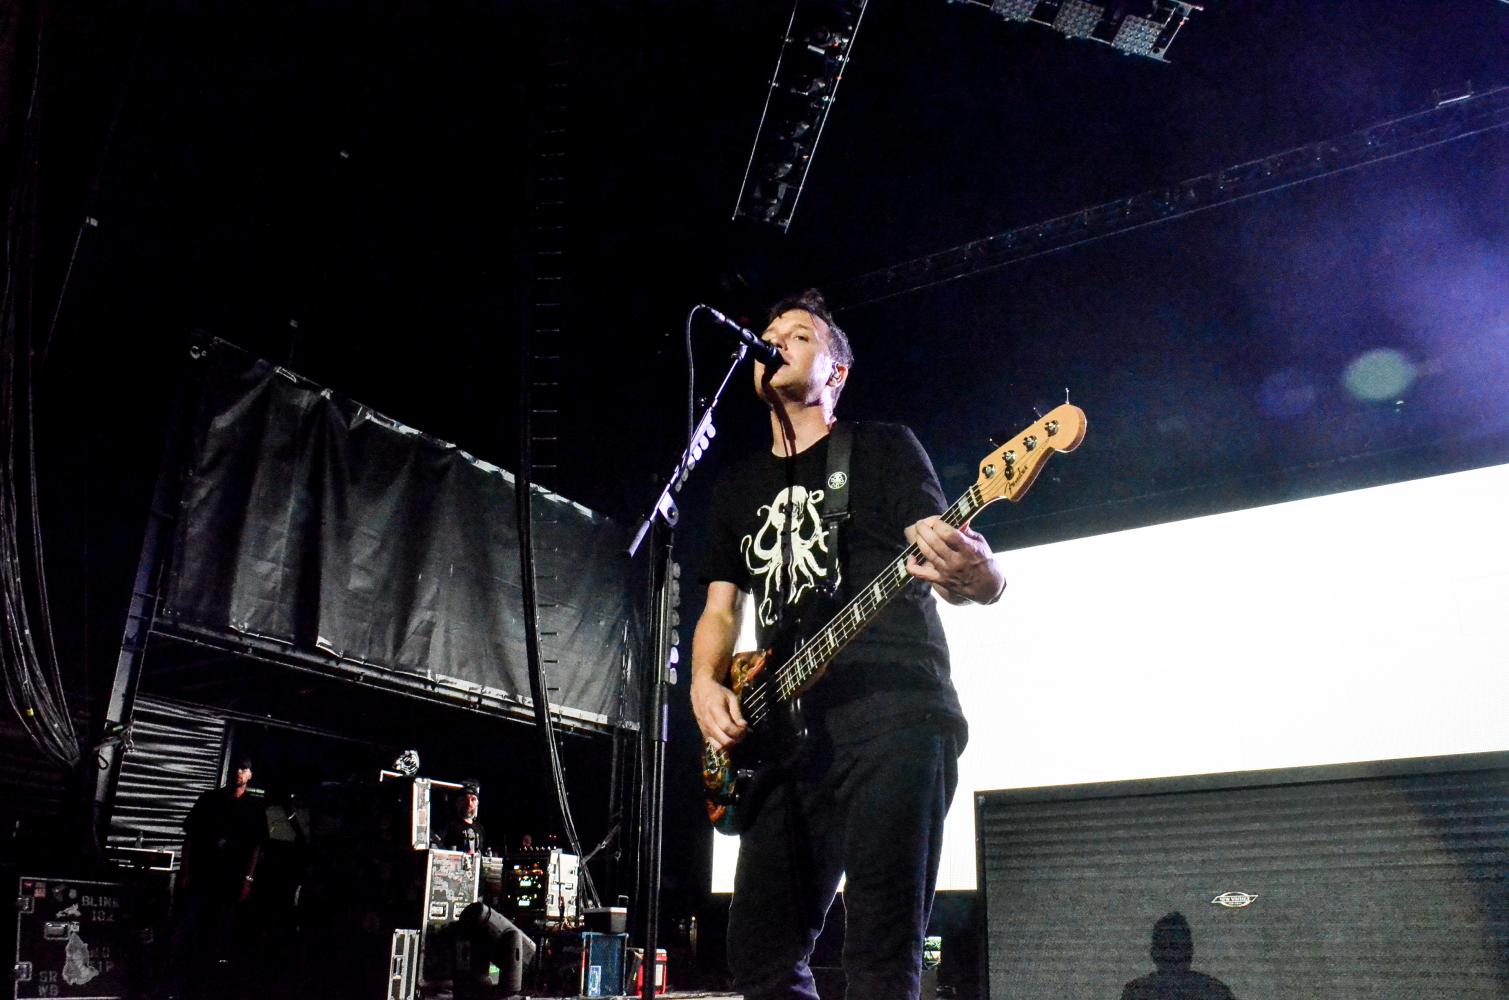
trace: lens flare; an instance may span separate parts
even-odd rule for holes
[[[1380,348],[1363,353],[1348,365],[1343,376],[1343,384],[1354,397],[1369,401],[1399,399],[1417,378],[1417,367],[1404,354],[1394,349]]]

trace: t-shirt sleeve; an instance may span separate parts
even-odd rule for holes
[[[930,458],[912,431],[904,426],[892,425],[885,439],[887,475],[891,490],[889,515],[893,524],[904,528],[924,518],[943,513],[947,505]]]
[[[739,548],[739,529],[735,522],[734,497],[741,492],[734,475],[726,475],[718,482],[712,506],[708,542],[701,568],[700,578],[704,585],[717,581],[733,583],[742,589],[746,587],[748,571]]]
[[[201,794],[196,800],[185,818],[183,825],[186,840],[192,842],[204,836],[206,828],[210,821],[210,814],[214,806],[212,798],[216,793],[212,790]]]

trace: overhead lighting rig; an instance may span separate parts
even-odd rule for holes
[[[1165,62],[1164,54],[1193,11],[1204,10],[1200,5],[1179,0],[1148,0],[1142,15],[1126,13],[1129,5],[1100,6],[1081,0],[948,0],[988,8],[1009,21],[1040,23],[1070,38],[1086,39],[1109,45],[1126,54],[1146,57]]]
[[[999,233],[840,282],[822,282],[829,306],[841,311],[887,299],[1201,211],[1349,171],[1494,130],[1509,129],[1509,85],[1484,92],[1436,94],[1434,107],[1342,136],[1294,148],[1188,180]]]
[[[868,0],[795,0],[733,215],[773,225],[784,231],[789,227],[822,131],[833,102]]]

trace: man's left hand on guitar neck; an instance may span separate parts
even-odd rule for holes
[[[931,516],[905,529],[906,539],[918,547],[920,554],[907,558],[906,569],[913,577],[930,583],[939,597],[952,604],[993,604],[1004,592],[1006,580],[985,538],[967,525],[960,529],[953,528],[939,516]]]

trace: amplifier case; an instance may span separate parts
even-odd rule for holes
[[[583,932],[582,939],[581,977],[579,992],[581,997],[603,997],[618,996],[624,994],[625,976],[625,965],[628,949],[628,935]]]
[[[389,959],[389,972],[387,992],[387,1000],[416,1000],[418,989],[420,934],[417,929],[396,929],[393,933]]]
[[[139,996],[148,981],[153,948],[163,919],[164,892],[148,883],[20,876],[15,901],[16,936],[13,967],[14,997],[18,1000],[50,997],[109,1000]]]
[[[424,912],[420,915],[422,972],[422,982],[440,981],[450,978],[451,960],[444,936],[466,908],[478,900],[481,869],[479,856],[456,851],[431,849],[425,852],[426,862]]]

